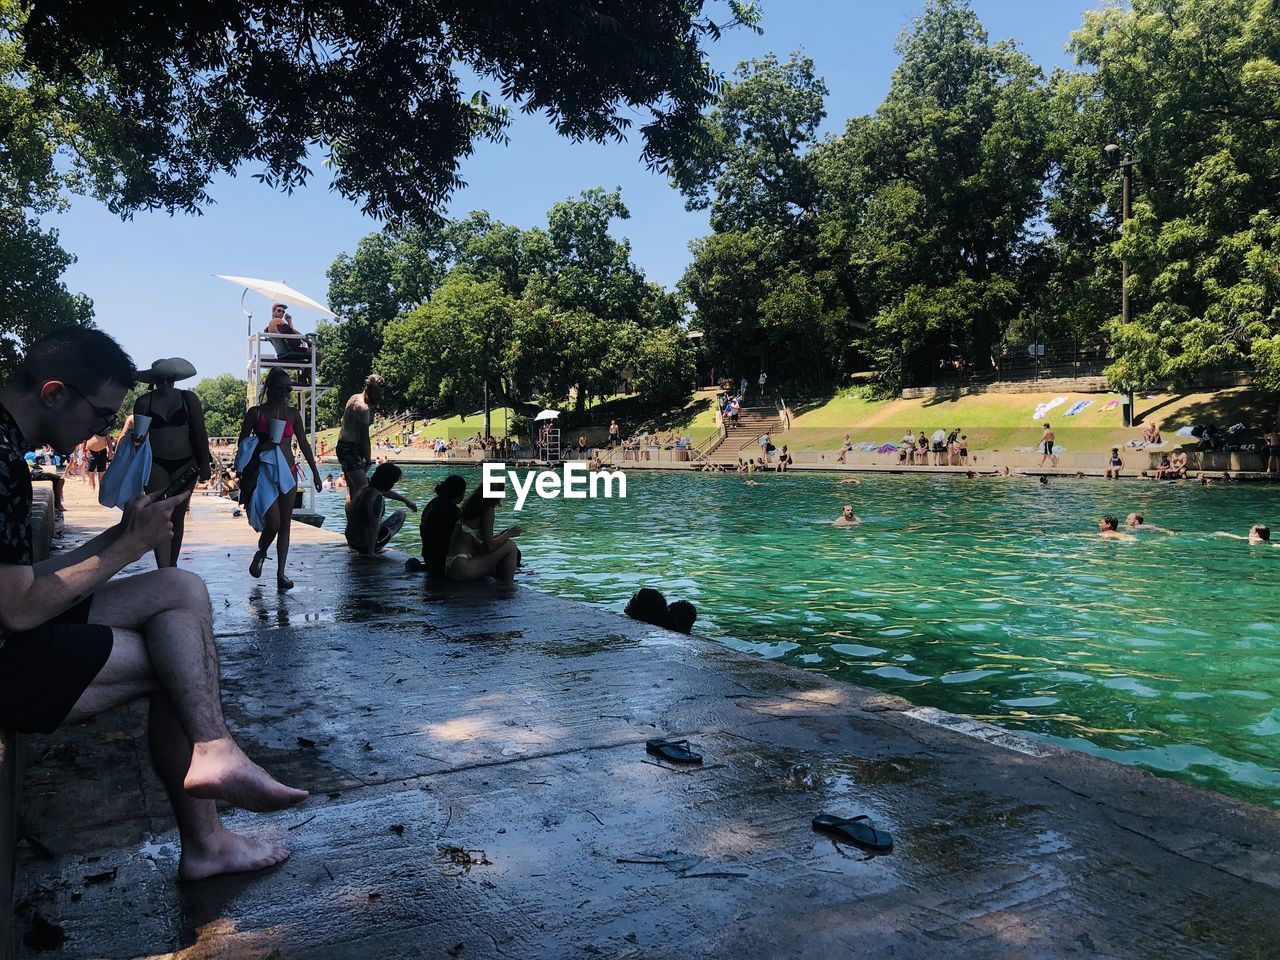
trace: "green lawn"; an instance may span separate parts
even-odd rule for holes
[[[907,429],[928,434],[941,427],[948,430],[958,428],[968,436],[971,449],[1006,450],[1037,445],[1044,420],[1051,422],[1059,443],[1068,451],[1105,450],[1139,436],[1140,428],[1124,429],[1120,405],[1105,410],[1109,400],[1120,399],[1119,394],[1047,393],[981,394],[949,398],[874,401],[844,394],[795,416],[785,440],[795,449],[837,450],[847,432],[853,441],[898,442]],[[1142,424],[1156,418],[1169,439],[1179,426],[1213,422],[1225,427],[1238,421],[1254,426],[1276,423],[1278,398],[1250,388],[1235,388],[1208,393],[1152,395],[1138,398],[1137,409]],[[1031,419],[1037,404],[1064,395],[1068,401],[1052,411],[1041,421]],[[1089,400],[1093,403],[1073,418],[1064,415],[1077,400]]]

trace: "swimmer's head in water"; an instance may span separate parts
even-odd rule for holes
[[[625,614],[633,619],[657,626],[664,626],[667,620],[668,608],[665,598],[659,591],[651,588],[642,588],[637,590],[624,609]]]
[[[668,608],[668,624],[669,628],[686,634],[690,632],[697,618],[696,607],[691,602],[684,600],[678,600],[671,603]]]
[[[1270,542],[1271,538],[1271,532],[1268,526],[1261,524],[1256,524],[1250,530],[1250,536],[1258,539],[1264,542]]]
[[[1042,485],[1048,485],[1049,480],[1047,475],[1041,475],[1039,478],[1039,483]]]
[[[1100,529],[1105,531],[1109,530],[1114,531],[1118,529],[1118,518],[1111,515],[1107,515],[1102,517],[1099,523]]]
[[[1144,516],[1134,511],[1127,516],[1126,521],[1127,525],[1131,527],[1139,526],[1144,523]]]
[[[851,518],[853,515],[853,506],[850,504],[846,504],[843,508],[842,515],[847,518]]]

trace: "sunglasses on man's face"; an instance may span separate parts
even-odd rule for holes
[[[73,384],[67,381],[60,381],[66,386],[77,394],[103,422],[101,430],[112,430],[119,422],[119,413],[116,409],[95,405],[84,392]]]

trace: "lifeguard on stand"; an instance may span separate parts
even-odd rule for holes
[[[257,402],[256,396],[265,375],[272,367],[281,367],[289,371],[293,382],[292,391],[295,395],[312,449],[317,449],[316,407],[319,398],[325,391],[318,378],[318,347],[314,334],[303,333],[294,326],[288,306],[311,309],[329,317],[337,316],[322,304],[280,282],[236,276],[216,275],[244,288],[241,299],[241,309],[247,321],[247,383],[246,409]],[[251,290],[272,301],[271,320],[261,332],[253,331],[253,313],[246,308],[245,300]],[[324,517],[315,510],[315,491],[310,485],[303,485],[305,507],[300,503],[294,512],[294,519],[320,526]]]
[[[542,410],[534,419],[535,423],[542,423],[536,434],[535,452],[539,459],[551,463],[556,463],[562,460],[560,433],[558,425],[559,411],[551,410]]]

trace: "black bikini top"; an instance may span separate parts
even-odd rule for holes
[[[185,391],[179,391],[181,402],[179,410],[174,412],[171,419],[153,411],[153,404],[154,394],[150,392],[147,395],[147,412],[152,418],[152,428],[181,427],[188,426],[190,419],[187,403],[187,396]]]

